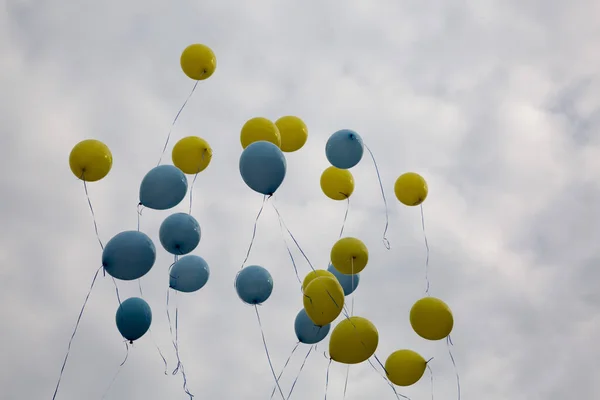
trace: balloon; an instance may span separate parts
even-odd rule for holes
[[[367,265],[369,256],[367,248],[363,242],[358,239],[350,237],[346,237],[337,241],[332,248],[330,256],[331,258],[331,263],[337,270],[343,274],[348,275],[356,274],[362,271]]]
[[[181,170],[174,166],[170,165],[160,165],[149,171],[144,178],[140,186],[140,203],[146,207],[157,210],[164,210],[172,208],[179,204],[183,199],[187,192],[188,184],[187,179]]]
[[[162,245],[167,252],[176,255],[183,255],[191,252],[198,246],[201,236],[201,230],[199,225],[194,217],[186,213],[176,213],[167,217],[162,223],[159,230],[159,238]]]
[[[323,276],[327,276],[332,278],[336,278],[335,277],[331,272],[325,270],[319,269],[318,270],[314,270],[308,273],[305,277],[302,283],[302,288],[303,292],[304,290],[315,278]]]
[[[321,342],[328,334],[330,330],[330,324],[323,326],[316,326],[308,316],[305,309],[301,309],[296,318],[294,326],[296,335],[299,341],[306,344],[315,344]]]
[[[379,339],[376,327],[368,320],[361,317],[354,316],[343,320],[333,329],[329,344],[329,349],[330,357],[335,361],[346,364],[357,364],[367,360],[374,354],[377,348]]]
[[[386,360],[385,365],[386,374],[392,383],[399,386],[410,386],[419,381],[423,375],[427,364],[421,355],[411,350],[398,350],[391,354]]]
[[[150,271],[154,264],[156,259],[156,249],[151,239],[144,233],[137,231],[125,231],[113,236],[103,249],[102,258],[102,264],[106,272],[113,277],[122,280],[132,280],[140,278]]]
[[[195,255],[188,255],[179,259],[172,267],[169,275],[170,277],[170,281],[169,286],[173,289],[182,292],[189,293],[194,292],[204,287],[208,280],[210,273],[209,266],[203,258]]]
[[[116,324],[119,331],[123,337],[131,342],[140,338],[147,332],[150,327],[152,320],[152,314],[151,309],[147,302],[140,298],[132,297],[122,302],[119,307],[116,314]]]
[[[350,171],[346,169],[341,169],[331,166],[322,173],[320,181],[321,189],[326,196],[334,200],[344,200],[350,197],[354,190],[354,180]]]
[[[241,300],[248,304],[255,305],[265,302],[270,296],[273,290],[273,280],[269,272],[263,267],[252,265],[244,268],[239,272],[236,278],[235,285],[237,293]]]
[[[332,166],[342,169],[348,169],[353,167],[359,163],[362,158],[364,150],[362,138],[354,131],[347,129],[336,131],[333,135],[331,135],[326,144],[326,157]]]
[[[342,287],[345,295],[346,297],[355,291],[360,281],[360,274],[348,275],[343,274],[335,269],[331,263],[328,268],[328,271],[332,273],[336,278]]]
[[[440,340],[447,337],[452,331],[454,322],[452,312],[445,302],[439,299],[431,297],[425,297],[416,302],[411,309],[410,314],[410,322],[413,329],[418,335],[425,339],[432,340]]]
[[[343,308],[344,302],[344,295],[343,290],[339,283],[335,278],[326,276],[320,276],[312,280],[304,290],[303,303],[307,314],[316,326],[324,326],[334,321],[340,314]]]
[[[180,60],[181,67],[184,73],[190,78],[194,80],[204,80],[210,77],[216,69],[216,57],[213,51],[209,47],[202,44],[192,44],[184,49],[181,55]]]
[[[69,163],[72,173],[78,178],[88,182],[98,181],[105,177],[111,170],[113,161],[110,149],[103,143],[97,140],[90,139],[79,142],[72,150],[69,157]]]
[[[272,143],[278,147],[281,147],[281,140],[280,133],[276,125],[271,121],[265,118],[257,117],[249,120],[244,124],[241,130],[240,139],[242,146],[244,149],[253,143],[260,141],[266,141]]]
[[[172,151],[172,160],[174,165],[184,173],[194,175],[206,169],[210,162],[212,157],[212,150],[208,143],[204,139],[194,136],[190,136],[182,139],[177,142]]]
[[[279,131],[281,139],[281,143],[280,147],[283,152],[294,152],[303,147],[307,140],[308,134],[307,126],[305,124],[300,118],[293,116],[285,116],[278,119],[275,123]]]
[[[416,206],[422,204],[428,196],[428,186],[423,177],[416,173],[410,172],[399,176],[395,183],[394,189],[397,199],[403,204],[409,206]]]
[[[285,177],[287,165],[285,157],[279,148],[270,142],[262,141],[251,143],[242,153],[239,164],[240,172],[244,181],[252,190],[265,195],[273,195],[282,183]]]

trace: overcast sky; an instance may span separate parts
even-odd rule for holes
[[[177,139],[194,134],[207,140],[215,152],[210,166],[196,179],[192,212],[202,227],[202,240],[194,253],[205,258],[211,267],[210,281],[200,292],[173,297],[179,308],[179,345],[191,392],[199,399],[269,399],[273,384],[254,310],[239,300],[232,285],[246,253],[262,197],[248,188],[239,176],[240,128],[251,117],[301,116],[309,128],[309,142],[297,153],[287,154],[288,173],[274,200],[284,219],[315,267],[325,268],[342,222],[346,204],[325,198],[319,187],[319,175],[328,166],[324,148],[329,135],[342,128],[356,129],[376,156],[389,202],[389,252],[380,241],[386,217],[373,163],[367,155],[353,171],[356,183],[345,233],[365,241],[371,257],[355,295],[355,314],[370,319],[380,331],[378,357],[383,361],[395,349],[410,348],[433,360],[435,399],[457,399],[456,378],[445,342],[426,342],[413,332],[407,319],[411,305],[424,294],[425,251],[419,209],[400,206],[393,194],[394,180],[405,171],[419,172],[431,187],[424,208],[429,243],[431,294],[446,301],[455,314],[454,349],[464,400],[596,399],[600,396],[599,291],[600,110],[600,3],[592,0],[531,1],[330,1],[221,0],[168,2],[155,0],[86,2],[5,0],[0,15],[0,151],[2,200],[0,237],[1,399],[51,399],[74,324],[101,256],[84,190],[68,168],[68,154],[78,141],[92,137],[108,144],[115,158],[112,170],[104,180],[88,185],[103,242],[121,231],[136,229],[139,183],[159,158],[171,121],[194,84],[179,68],[180,52],[189,44],[201,42],[215,50],[218,66],[213,76],[198,87],[175,128],[166,159]],[[188,211],[188,198],[172,211],[145,210],[140,226],[157,244],[156,266],[140,281],[153,312],[152,332],[135,343],[125,365],[105,398],[139,400],[186,399],[181,376],[166,376],[153,337],[173,368],[177,365],[166,316],[167,271],[172,259],[157,241],[160,222],[173,212]],[[114,321],[118,304],[111,279],[100,275],[75,339],[57,399],[101,399],[125,354],[125,347]],[[272,297],[259,309],[275,369],[279,372],[296,342],[292,323],[303,302],[274,209],[269,204],[259,222],[256,242],[247,264],[260,264],[271,272],[275,285]],[[327,339],[308,360],[291,398],[318,399],[325,395]],[[395,399],[390,388],[367,363],[351,367],[347,399]],[[342,400],[346,367],[333,362],[327,399]],[[281,387],[287,393],[309,347],[301,346],[284,374]],[[416,400],[432,396],[428,374],[416,384],[399,392]],[[137,282],[118,282],[122,298],[139,295]],[[310,269],[293,248],[302,277]]]

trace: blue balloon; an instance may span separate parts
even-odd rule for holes
[[[320,327],[314,324],[312,320],[308,316],[304,308],[297,315],[294,326],[296,335],[299,341],[306,344],[316,344],[323,340],[328,334],[330,330],[330,324]]]
[[[337,279],[343,289],[345,296],[349,295],[355,291],[360,281],[360,273],[355,274],[353,275],[349,275],[343,274],[336,269],[332,264],[329,264],[328,271],[332,273]]]
[[[105,246],[102,255],[102,264],[106,272],[113,277],[122,280],[132,280],[140,278],[150,271],[156,260],[156,249],[151,239],[144,233],[137,231],[124,231],[114,236]]]
[[[140,338],[147,332],[150,327],[152,320],[152,313],[150,307],[142,298],[132,297],[122,302],[119,307],[116,314],[116,324],[119,331],[123,337],[131,342]]]
[[[160,226],[159,233],[159,238],[161,243],[165,250],[174,255],[183,255],[189,253],[195,249],[200,242],[201,234],[201,230],[199,225],[195,218],[186,213],[176,213],[167,217]]]
[[[347,129],[343,129],[331,135],[326,144],[326,156],[331,165],[340,169],[348,169],[353,167],[359,163],[362,158],[364,150],[363,141],[359,134],[354,131]]]
[[[244,181],[252,190],[265,195],[273,195],[282,183],[285,177],[287,165],[285,157],[282,151],[275,144],[265,141],[259,141],[251,144],[244,149],[240,158],[239,165],[240,172]]]
[[[140,203],[146,207],[157,210],[164,210],[172,208],[179,204],[184,198],[187,192],[188,187],[188,183],[187,179],[182,171],[173,165],[162,165],[156,167],[149,171],[143,179],[140,188]]]
[[[244,268],[239,272],[236,278],[235,285],[237,293],[241,300],[252,305],[260,304],[266,301],[270,296],[273,290],[273,280],[270,274],[267,270],[260,266],[252,265]]]
[[[179,259],[172,267],[170,273],[170,282],[169,286],[173,289],[182,292],[189,293],[194,292],[202,288],[208,281],[210,273],[209,266],[203,258],[195,255],[189,255]]]

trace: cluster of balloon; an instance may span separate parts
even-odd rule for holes
[[[436,341],[449,337],[454,325],[453,315],[448,305],[441,300],[429,296],[429,283],[427,282],[426,292],[427,296],[417,301],[410,310],[410,323],[416,334],[427,340]],[[428,363],[420,354],[408,349],[400,349],[389,355],[385,363],[385,369],[388,379],[397,386],[411,386],[420,380],[423,375]],[[395,183],[394,190],[396,197],[401,204],[412,207],[422,205],[428,194],[428,187],[424,178],[415,172],[409,172],[399,176]]]
[[[188,181],[185,174],[196,175],[207,168],[212,158],[212,151],[208,143],[200,137],[190,136],[179,140],[172,150],[172,165],[158,165],[147,173],[141,183],[139,193],[139,205],[156,210],[167,210],[176,207],[188,193]],[[159,236],[162,247],[176,258],[169,272],[169,289],[185,293],[196,292],[208,282],[209,270],[207,262],[201,257],[189,254],[198,246],[201,236],[200,225],[191,214],[191,193],[190,189],[190,213],[175,213],[167,217],[160,226]],[[140,279],[150,271],[156,260],[156,248],[149,236],[139,230],[131,230],[118,233],[104,247],[98,233],[95,217],[96,232],[102,249],[102,269],[114,279],[125,281]],[[87,195],[87,182],[99,181],[108,175],[112,167],[113,158],[108,146],[97,140],[90,139],[79,142],[72,150],[69,157],[70,169],[76,177],[82,180]],[[122,302],[119,297],[119,306],[116,313],[116,326],[121,335],[131,344],[143,336],[150,330],[152,319],[151,307],[141,297],[131,297]],[[180,62],[183,72],[197,83],[212,76],[216,68],[216,57],[210,48],[202,44],[194,44],[187,47],[181,54]],[[182,107],[173,122],[173,126],[184,108]],[[88,201],[93,215],[93,210],[88,194]],[[63,365],[63,370],[68,356],[68,352]],[[163,154],[167,147],[170,133]],[[94,278],[94,283],[100,268]]]

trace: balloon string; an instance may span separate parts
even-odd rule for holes
[[[199,81],[196,81],[192,89],[187,98],[179,110],[174,119],[169,130],[169,132],[162,152],[158,162],[156,166],[159,166],[166,151],[172,132],[173,129],[181,113],[190,99],[196,89],[197,85],[198,85]]]
[[[282,237],[283,240],[291,260],[298,282],[302,285],[302,281],[299,276],[297,265],[291,251],[290,246],[289,246],[285,236],[284,229],[281,216],[278,213],[278,220]]]
[[[181,361],[179,352],[178,335],[178,308],[176,304],[175,311],[175,334],[173,334],[173,326],[170,315],[169,309],[170,291],[170,287],[167,290],[167,315],[172,342],[176,355],[177,360],[177,364],[175,368],[172,372],[172,375],[176,375],[181,369],[183,380],[183,388],[185,393],[192,399],[194,395],[190,393],[187,387],[187,377],[185,372],[183,363]]]
[[[70,352],[73,340],[75,336],[79,326],[84,311],[99,273],[103,267],[101,266],[95,273],[91,284],[88,292],[86,296],[82,307],[77,319],[75,327],[68,344],[67,351],[60,372],[59,377],[52,399],[54,400],[56,397],[64,371]]]
[[[296,239],[287,226],[280,213],[275,204],[274,200],[271,204],[276,212],[280,221],[283,225],[289,235],[296,245],[298,249],[305,259],[309,265],[313,272],[315,270],[312,264],[301,247],[300,246]]]
[[[263,328],[258,309],[258,307],[255,303],[254,307],[255,309],[258,322],[261,332],[264,347],[268,362],[274,379],[278,389],[281,395],[283,400],[287,400],[286,399],[280,386],[279,381],[275,373],[273,365],[268,351],[268,347],[266,341]]]
[[[424,237],[424,241],[426,249],[426,253],[425,274],[426,287],[425,291],[428,297],[430,295],[429,293],[430,287],[429,276],[429,264],[430,250],[426,233],[425,226],[425,222],[424,215],[423,206],[421,203],[420,207],[421,215],[422,228]]]
[[[347,391],[347,387],[349,378],[350,364],[348,364],[347,367],[345,382],[344,387],[343,400],[345,400]]]
[[[290,361],[295,352],[298,348],[301,342],[297,342],[291,353],[288,358],[281,371],[277,377],[277,381],[279,381]],[[272,391],[272,393],[270,399],[272,399],[277,389],[277,385],[275,385]]]
[[[297,382],[305,365],[307,360],[310,355],[311,352],[315,346],[311,345],[304,359],[297,376],[296,377],[292,385],[288,395],[287,400],[289,400]]]
[[[327,396],[329,381],[329,377],[330,367],[333,360],[332,358],[329,358],[328,367],[327,365],[326,374],[325,391],[325,395],[324,399],[327,400]]]
[[[397,392],[396,388],[394,386],[387,377],[387,376],[381,373],[372,362],[369,358],[368,362],[375,371],[376,372],[381,376],[392,389],[398,400],[401,397],[405,399],[410,400],[410,398]]]
[[[462,399],[461,398],[461,394],[460,379],[458,371],[454,357],[452,353],[451,347],[454,345],[452,341],[451,336],[449,335],[446,340],[449,354],[450,357],[455,371],[456,376],[457,388],[458,400]]]
[[[165,368],[164,374],[167,375],[168,367],[168,365],[166,359],[163,354],[154,337],[151,328],[151,326],[148,330],[151,338],[159,354],[163,361]],[[142,288],[141,283],[141,279],[142,278],[138,279],[138,285],[140,293],[140,295],[142,298],[144,297]]]
[[[351,267],[352,279],[351,277],[352,285],[352,296],[351,303],[352,301],[351,308],[351,316],[353,316],[354,307],[354,303],[355,293],[354,295],[355,290],[354,279],[355,279],[354,266],[354,257],[352,257],[351,260]]]
[[[431,395],[431,400],[434,400],[434,378],[433,371],[430,366],[428,362],[426,365],[426,366],[430,374]]]
[[[121,363],[117,369],[117,370],[108,386],[103,395],[100,400],[104,399],[112,387],[117,378],[120,373],[123,366],[126,362],[128,358],[129,354],[129,345],[127,341],[124,341],[126,348],[126,353],[125,358]]]
[[[114,277],[111,277],[114,285],[115,287],[116,294],[119,305],[119,307],[122,303],[121,302],[119,291],[117,284],[117,283]]]
[[[372,152],[368,146],[364,144],[364,146],[368,151],[373,161],[379,183],[384,204],[385,208],[385,213],[386,221],[385,228],[383,234],[383,243],[387,250],[390,250],[390,245],[389,241],[386,236],[388,230],[389,224],[389,219],[388,206],[382,181],[378,166],[374,156]]]
[[[137,208],[137,227],[138,233],[140,230],[140,226],[141,218],[144,207],[142,204],[143,203],[138,203]]]
[[[345,228],[345,225],[347,221],[350,205],[350,197],[347,197],[346,199],[347,201],[347,205],[346,209],[345,214],[340,232],[339,236],[340,240],[342,236]]]
[[[189,214],[190,216],[192,212],[193,196],[193,191],[194,185],[198,176],[198,173],[196,173],[193,180],[189,190],[190,196],[189,210]]]
[[[93,220],[94,227],[96,236],[102,250],[104,250],[104,246],[100,237],[98,227],[94,210],[89,194],[86,181],[84,179],[84,173],[82,173],[81,179],[83,180],[83,184],[85,193],[90,210]]]
[[[254,223],[253,232],[250,244],[245,258],[242,264],[240,269],[244,269],[243,268],[248,259],[252,249],[256,235],[258,221],[263,211],[266,201],[272,196],[268,196],[266,194],[263,198],[263,201],[260,209],[257,215]]]

